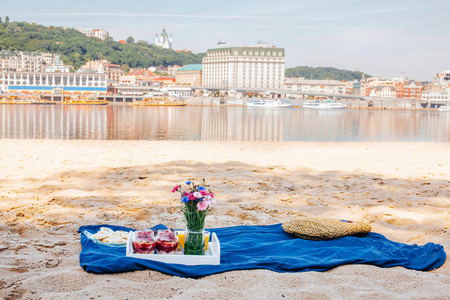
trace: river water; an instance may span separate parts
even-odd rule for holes
[[[90,139],[113,140],[192,140],[215,141],[298,141],[333,142],[450,142],[450,112],[426,111],[338,110],[320,111],[298,108],[285,109],[275,108],[222,107],[214,106],[158,107],[135,107],[118,105],[106,106],[81,106],[55,105],[51,106],[31,105],[0,105],[0,138],[19,139]]]

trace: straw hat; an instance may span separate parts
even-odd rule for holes
[[[371,225],[364,222],[357,222],[349,223],[326,218],[312,217],[306,217],[298,216],[287,220],[281,225],[284,231],[300,238],[312,240],[326,240],[333,239],[349,235],[368,234],[371,230]]]

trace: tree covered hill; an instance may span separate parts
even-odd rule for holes
[[[157,66],[180,65],[201,63],[202,58],[204,54],[195,54],[191,52],[179,52],[169,49],[164,49],[140,40],[135,43],[123,44],[116,42],[109,38],[104,41],[96,38],[88,37],[72,28],[55,27],[51,26],[47,27],[40,25],[23,22],[11,22],[7,19],[0,24],[0,50],[31,51],[59,53],[64,63],[78,68],[89,60],[96,60],[102,57],[115,64],[126,65],[133,68],[139,67],[146,68],[150,66]],[[128,41],[134,41],[130,37]]]
[[[306,79],[318,79],[341,80],[351,81],[356,80],[360,80],[363,74],[362,72],[356,71],[351,71],[345,70],[329,67],[315,67],[299,66],[292,68],[287,68],[285,74],[286,72],[286,77],[303,77]],[[372,77],[371,75],[364,74],[365,78]]]

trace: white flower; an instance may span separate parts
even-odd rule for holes
[[[201,198],[204,196],[199,192],[195,192],[194,191],[193,196],[197,198]]]

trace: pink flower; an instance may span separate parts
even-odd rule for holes
[[[194,193],[189,193],[188,197],[190,201],[191,200],[196,200],[196,197],[192,194]]]
[[[210,191],[209,196],[213,198],[214,196],[215,195],[211,192]]]
[[[201,201],[197,203],[197,207],[199,211],[205,211],[208,207],[208,203],[205,201]]]
[[[180,186],[181,185],[178,185],[174,187],[172,191],[172,193],[176,192]]]
[[[208,202],[208,205],[214,204],[216,203],[215,199],[208,195],[209,196],[206,196],[204,201]]]
[[[204,196],[199,192],[194,192],[193,195],[194,196],[197,198],[201,198]]]
[[[199,192],[200,192],[202,196],[206,196],[207,194],[208,193],[204,190],[200,190]]]

